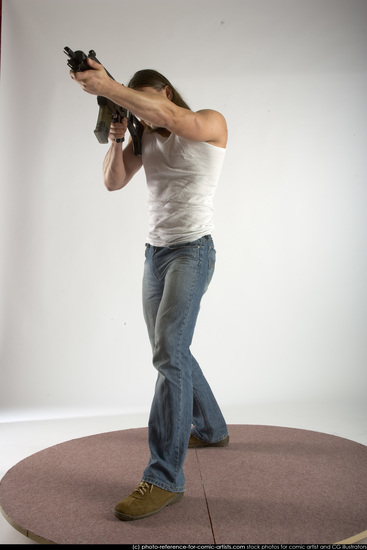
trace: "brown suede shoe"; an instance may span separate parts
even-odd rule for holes
[[[177,493],[166,491],[152,484],[142,481],[136,489],[127,497],[116,505],[114,509],[114,513],[120,520],[127,521],[141,519],[152,515],[158,512],[165,507],[180,501],[185,496],[183,492]]]
[[[228,435],[223,439],[219,441],[215,442],[206,442],[201,440],[197,438],[193,435],[191,434],[188,446],[188,448],[192,448],[213,447],[224,447],[228,445],[229,443],[229,435]]]

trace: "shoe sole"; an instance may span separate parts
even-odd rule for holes
[[[188,448],[195,448],[214,447],[224,447],[228,445],[229,443],[229,435],[225,438],[217,442],[211,443],[202,442],[189,445],[188,444]]]
[[[122,513],[115,510],[113,511],[115,516],[119,519],[125,521],[131,521],[145,518],[153,515],[157,513],[166,507],[174,504],[180,502],[183,498],[184,494],[183,492],[181,493],[177,493],[173,498],[163,505],[158,509],[152,512],[145,514],[137,516],[133,516],[125,514]]]

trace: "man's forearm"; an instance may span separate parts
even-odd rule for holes
[[[123,160],[122,143],[111,142],[110,147],[105,157],[103,164],[103,170],[104,184],[109,191],[112,191],[120,189],[126,185],[126,172]]]
[[[155,126],[166,128],[172,121],[176,112],[179,108],[165,97],[159,94],[145,91],[144,92],[131,89],[117,82],[109,76],[101,64],[88,57],[87,62],[92,70],[88,70],[80,72],[70,72],[72,78],[78,82],[84,91],[98,96],[102,96],[131,112],[140,119],[150,123]]]
[[[106,96],[112,101],[130,111],[140,119],[148,122],[157,127],[167,127],[172,117],[177,106],[166,98],[154,93],[137,91],[120,84],[115,81],[111,81],[105,91]]]

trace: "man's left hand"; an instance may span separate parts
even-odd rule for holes
[[[71,78],[77,82],[85,92],[95,95],[105,96],[108,89],[113,81],[113,79],[109,77],[103,66],[99,63],[88,57],[87,62],[91,69],[86,71],[78,72],[70,71]]]

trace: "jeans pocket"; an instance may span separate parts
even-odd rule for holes
[[[215,270],[216,256],[216,252],[213,246],[211,245],[210,244],[208,251],[208,257],[207,255],[208,260],[208,264],[207,279],[205,289],[205,293],[211,281]]]
[[[211,245],[210,245],[208,253],[208,266],[210,270],[214,270],[216,261],[216,252],[215,248]]]

